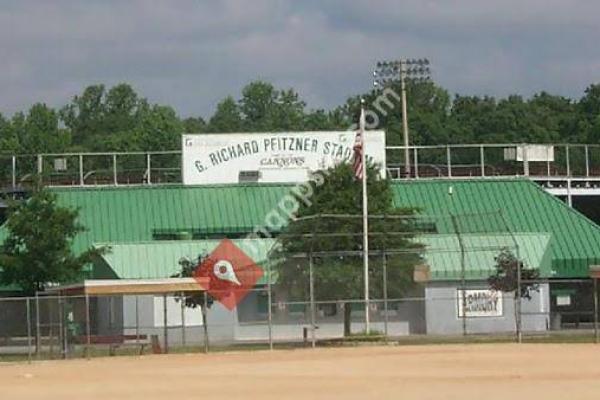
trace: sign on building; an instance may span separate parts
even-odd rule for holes
[[[515,161],[522,162],[526,161],[531,162],[555,162],[554,153],[554,146],[550,145],[518,145],[520,146],[504,148],[504,159],[507,161]]]
[[[485,289],[477,290],[458,290],[457,302],[458,316],[460,319],[464,316],[469,317],[499,317],[503,315],[503,301],[502,292]]]
[[[330,131],[326,132],[251,133],[237,134],[205,134],[183,135],[182,148],[183,184],[190,185],[221,184],[245,182],[249,181],[279,183],[308,181],[311,172],[331,167],[341,162],[352,160],[354,143],[356,133],[351,131]],[[368,131],[366,135],[366,154],[368,161],[380,166],[381,176],[385,178],[385,133],[381,131]]]

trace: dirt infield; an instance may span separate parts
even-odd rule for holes
[[[341,348],[293,350],[157,356],[101,358],[90,361],[81,360],[42,362],[31,364],[0,365],[0,387],[2,399],[105,400],[132,399],[154,400],[209,399],[373,399],[453,399],[504,400],[508,397],[523,399],[600,399],[600,346],[589,345],[511,344],[490,344],[486,345],[455,345]]]

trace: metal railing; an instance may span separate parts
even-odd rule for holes
[[[178,184],[182,182],[181,171],[181,151],[161,151],[159,152],[121,152],[99,153],[63,153],[28,155],[0,155],[0,186],[16,188],[27,186],[39,178],[45,186],[101,186],[167,184]]]
[[[462,144],[431,146],[409,146],[411,171],[408,175],[404,170],[404,154],[406,146],[386,146],[387,169],[392,179],[455,178],[517,177],[524,176],[536,180],[563,180],[568,178],[600,180],[600,145],[592,144],[512,144]]]
[[[387,171],[390,178],[395,180],[412,179],[526,177],[536,181],[551,182],[581,181],[600,187],[600,144],[456,144],[433,146],[409,146],[410,172],[405,172],[405,146],[386,146]],[[16,188],[31,185],[38,176],[45,186],[99,186],[177,184],[182,184],[182,153],[178,150],[169,151],[137,152],[67,153],[24,155],[0,155],[0,185],[5,188],[9,187]]]

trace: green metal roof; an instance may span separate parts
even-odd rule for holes
[[[393,187],[396,205],[407,207],[420,207],[423,213],[431,215],[480,213],[500,210],[511,232],[538,232],[552,234],[552,277],[589,277],[589,265],[600,264],[600,227],[574,209],[569,207],[559,199],[549,194],[536,184],[526,179],[494,180],[426,180],[395,183]],[[481,232],[492,231],[499,223],[496,218],[473,218],[460,222],[468,232]],[[437,226],[440,233],[450,233],[455,230],[447,223],[442,223]]]
[[[179,272],[178,261],[183,257],[194,258],[203,253],[210,253],[220,243],[219,239],[196,241],[159,241],[139,243],[113,244],[97,244],[96,247],[105,247],[109,250],[97,261],[93,278],[98,279],[144,279],[169,277]],[[526,267],[536,268],[545,271],[549,271],[551,261],[549,249],[550,235],[526,233],[513,235],[465,235],[461,237],[465,251],[465,269],[467,279],[487,279],[492,271],[495,264],[494,259],[503,248],[516,252],[515,247],[519,247],[519,255],[524,261]],[[430,267],[432,280],[458,280],[461,275],[461,265],[460,244],[457,235],[440,234],[417,237],[416,241],[425,245],[425,261]],[[273,239],[233,239],[234,243],[260,265],[264,268],[268,268],[268,254],[277,241]],[[265,276],[259,283],[266,283]]]
[[[550,248],[551,238],[549,234],[521,233],[511,235],[507,234],[501,235],[481,235],[467,234],[461,236],[462,243],[465,255],[465,278],[471,280],[486,280],[494,270],[495,258],[501,250],[506,249],[519,256],[526,268],[539,269],[542,276],[548,276],[551,268],[551,257]],[[441,234],[420,236],[414,240],[425,245],[424,259],[430,270],[431,280],[460,280],[462,275],[461,256],[461,244],[457,235]]]
[[[95,261],[93,279],[141,279],[164,278],[172,276],[180,272],[179,260],[183,257],[194,259],[204,253],[209,253],[216,248],[221,240],[203,240],[199,241],[157,241],[140,243],[110,244],[96,244],[95,247],[105,247],[108,251],[100,257],[102,259]],[[233,239],[234,244],[238,247],[258,264],[264,268],[268,268],[268,253],[275,243],[275,239]],[[266,283],[266,273],[258,284]]]
[[[264,225],[264,219],[268,212],[275,207],[283,195],[288,192],[289,187],[280,185],[231,185],[225,186],[184,187],[178,186],[89,188],[75,188],[53,189],[58,195],[59,204],[79,209],[79,220],[88,230],[76,237],[73,250],[80,251],[96,243],[140,242],[153,240],[153,234],[157,232],[188,232],[195,231],[219,234],[231,234],[252,232],[255,227]]]
[[[96,243],[118,243],[151,241],[156,232],[205,232],[209,238],[211,233],[223,236],[247,233],[264,224],[266,215],[277,206],[280,200],[290,189],[291,185],[242,185],[194,186],[162,186],[53,189],[62,205],[80,209],[80,222],[89,230],[76,237],[73,250],[79,251]],[[600,264],[600,227],[529,180],[522,179],[482,180],[446,180],[399,181],[392,184],[396,205],[418,207],[424,214],[435,215],[478,213],[501,210],[509,229],[514,232],[550,233],[551,238],[553,277],[587,277],[589,264]],[[466,233],[501,232],[506,230],[506,226],[499,226],[498,218],[483,218],[476,216],[458,221]],[[450,218],[436,222],[438,233],[453,233]],[[452,186],[452,195],[448,194]]]

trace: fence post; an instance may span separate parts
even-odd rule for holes
[[[66,353],[64,329],[65,322],[64,319],[64,306],[61,297],[59,293],[57,299],[58,313],[58,317],[59,327],[58,338],[60,342],[61,356],[64,359],[66,359]]]
[[[49,321],[48,326],[49,353],[51,358],[54,359],[54,305],[52,301],[52,297],[45,297],[48,307],[48,317]]]
[[[39,295],[37,291],[36,292],[35,296],[36,302],[36,358],[40,358],[41,339],[40,324],[40,310]]]
[[[589,154],[589,150],[588,145],[586,145],[584,146],[585,156],[585,176],[588,177],[590,176],[590,171]]]
[[[516,303],[517,309],[517,342],[522,344],[522,287],[521,289],[522,283],[522,266],[518,244],[516,244],[517,269],[517,299]]]
[[[203,293],[203,297],[202,316],[203,320],[204,340],[204,349],[205,353],[209,353],[209,338],[207,314],[208,300],[208,296],[206,291],[204,291]]]
[[[272,314],[272,296],[271,273],[271,265],[269,261],[267,261],[267,281],[268,313],[268,329],[269,349],[273,351],[273,335]]]
[[[547,176],[550,177],[551,175],[550,155],[550,147],[548,146],[546,146],[546,160]]]
[[[310,305],[311,327],[312,327],[311,332],[311,345],[314,349],[316,346],[316,322],[315,309],[314,288],[313,265],[313,259],[312,254],[309,254],[309,293]],[[347,303],[344,305],[347,306]]]
[[[27,332],[28,354],[28,362],[31,363],[32,357],[32,346],[31,335],[32,331],[31,326],[31,316],[30,303],[30,299],[28,296],[26,299],[26,306],[27,328]]]
[[[182,323],[181,327],[182,331],[181,333],[182,335],[181,340],[182,338],[182,346],[185,347],[186,345],[186,329],[185,310],[186,306],[185,299],[185,294],[183,291],[181,294],[181,317]]]
[[[11,161],[11,172],[12,174],[11,179],[12,187],[13,189],[16,188],[16,156],[13,155]]]
[[[387,253],[386,255],[387,248],[386,244],[387,236],[387,228],[386,213],[383,216],[383,232],[384,232],[382,244],[382,263],[383,285],[384,309],[384,329],[385,339],[388,340],[388,326],[389,322],[388,311],[388,298],[387,275]]]
[[[523,160],[523,172],[525,176],[529,176],[530,175],[529,164],[529,156],[528,151],[529,147],[527,144],[523,144],[522,146]]]
[[[415,147],[413,148],[414,160],[414,177],[417,178],[419,177],[418,158],[418,151],[417,147]]]
[[[115,186],[118,185],[118,181],[117,162],[117,157],[116,153],[113,153],[112,157],[113,171],[113,182]]]
[[[81,154],[79,154],[79,180],[80,186],[84,186],[84,180],[83,159],[83,155]]]
[[[462,326],[463,336],[467,336],[467,322],[466,291],[466,281],[465,258],[465,249],[463,241],[461,236],[457,219],[455,215],[451,214],[450,216],[452,221],[453,227],[457,236],[458,241],[461,254],[461,295],[462,321]]]
[[[519,244],[517,241],[515,236],[511,230],[509,225],[503,213],[499,209],[499,214],[502,222],[507,232],[508,232],[512,239],[515,249],[517,261],[517,284],[516,297],[517,298],[513,297],[513,302],[515,309],[516,329],[516,333],[517,343],[522,343],[522,331],[521,327],[522,321],[521,302],[522,292],[521,284],[522,286],[521,277],[522,273],[520,253]]]
[[[68,331],[69,327],[68,312],[68,298],[62,297],[62,308],[63,330],[63,337],[64,359],[68,358],[70,354],[69,342]]]
[[[136,342],[139,343],[140,341],[140,335],[139,316],[139,295],[135,295],[135,320],[136,326],[135,330],[136,334]]]
[[[567,177],[571,177],[571,173],[570,158],[570,150],[568,145],[565,146],[566,158],[567,176]]]
[[[147,153],[147,184],[151,184],[152,183],[151,176],[151,153]]]
[[[594,301],[594,325],[595,343],[598,344],[600,339],[599,335],[598,318],[598,291],[597,278],[593,279]]]
[[[388,313],[388,299],[387,276],[387,259],[386,255],[385,248],[382,256],[383,282],[384,309],[384,330],[386,341],[388,338],[388,326],[389,320]]]
[[[446,146],[447,168],[447,175],[448,177],[452,177],[452,176],[451,167],[452,169],[451,162],[451,150],[450,146]]]
[[[163,342],[164,352],[167,355],[169,351],[168,346],[168,321],[167,300],[167,295],[163,293],[163,323],[164,325],[163,330],[164,338]]]
[[[90,359],[91,336],[90,311],[90,307],[89,294],[85,293],[85,308],[86,330],[86,350],[85,348],[86,355],[86,359]]]
[[[484,146],[482,145],[480,145],[480,157],[481,175],[483,177],[485,177],[485,157]]]
[[[37,158],[37,172],[39,176],[39,179],[41,179],[41,175],[43,174],[43,157],[42,155],[38,155]]]

